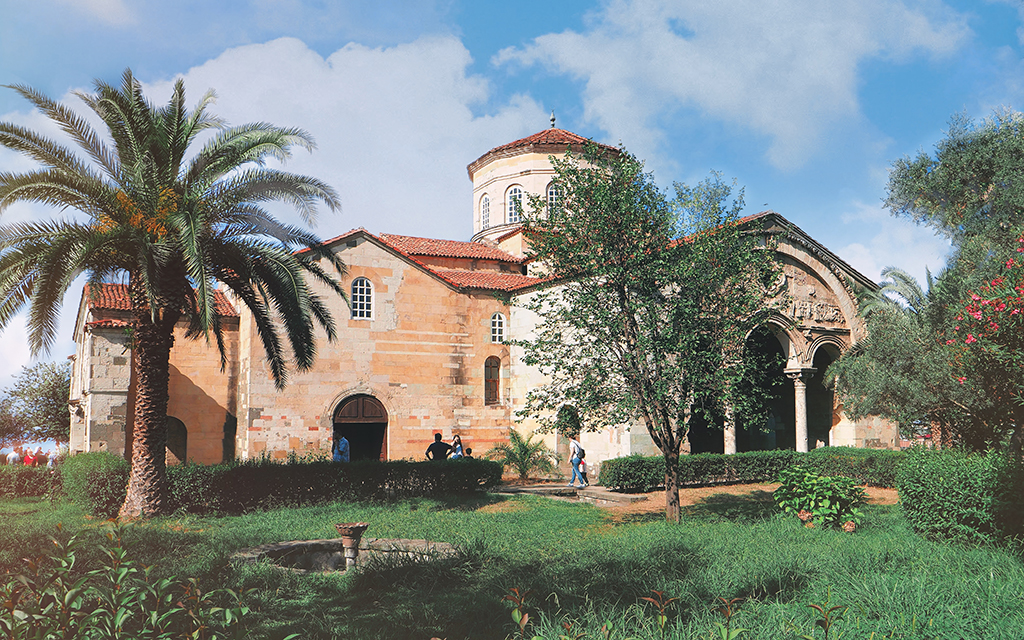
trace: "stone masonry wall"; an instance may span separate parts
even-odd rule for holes
[[[240,333],[242,366],[250,369],[239,383],[239,455],[246,457],[265,455],[284,459],[288,452],[328,454],[332,443],[332,415],[339,403],[354,394],[372,394],[388,411],[386,442],[388,458],[421,460],[434,432],[441,432],[447,441],[454,434],[461,434],[465,446],[479,456],[496,443],[506,441],[510,423],[508,346],[490,343],[490,316],[499,311],[508,315],[508,308],[492,294],[462,294],[364,237],[337,246],[349,271],[343,284],[350,293],[353,279],[366,276],[373,284],[373,319],[351,319],[347,306],[331,292],[320,291],[333,313],[340,334],[334,343],[318,340],[318,358],[311,372],[291,372],[285,391],[275,390],[259,342],[254,340],[250,317],[243,315]],[[491,355],[502,359],[502,402],[493,406],[484,406],[484,361]]]

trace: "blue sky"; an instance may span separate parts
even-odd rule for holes
[[[922,279],[926,267],[939,268],[948,245],[928,231],[891,217],[882,207],[888,169],[894,159],[934,147],[955,111],[977,118],[1024,103],[1022,4],[1018,2],[862,1],[842,4],[815,0],[696,2],[653,0],[474,2],[457,0],[352,2],[315,0],[33,0],[0,0],[0,84],[24,83],[81,107],[69,92],[89,88],[96,77],[115,84],[130,66],[155,102],[165,101],[174,78],[183,76],[193,101],[211,87],[219,93],[214,111],[234,124],[260,120],[308,129],[320,145],[314,154],[297,154],[287,167],[325,179],[341,193],[342,213],[322,215],[316,231],[326,238],[353,229],[467,240],[471,233],[471,187],[464,167],[492,147],[545,129],[553,109],[561,127],[612,145],[621,143],[641,158],[666,190],[675,181],[694,183],[716,169],[746,188],[747,213],[773,208],[872,279],[887,265],[901,266]],[[0,334],[0,387],[29,360],[23,321],[16,320]],[[9,89],[0,90],[0,118],[51,132],[49,125]],[[71,334],[80,289],[70,291],[57,343],[45,359],[62,359],[73,352]],[[16,205],[3,212],[4,221],[63,215],[40,207]],[[22,171],[32,165],[0,149],[0,171]]]

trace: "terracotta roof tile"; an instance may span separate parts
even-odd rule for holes
[[[86,326],[92,328],[120,328],[129,327],[133,324],[131,321],[114,319],[105,319],[86,323]]]
[[[428,267],[428,269],[455,286],[463,288],[481,289],[499,291],[512,292],[544,282],[545,279],[518,274],[503,273],[490,271],[473,271],[467,270],[445,269],[434,267]]]
[[[83,295],[88,301],[89,307],[93,309],[131,311],[131,303],[127,284],[104,283],[99,286],[97,291],[93,292],[90,286],[86,285]],[[214,295],[214,303],[217,314],[223,317],[235,317],[239,315],[222,290],[215,290]]]
[[[481,156],[467,167],[471,178],[474,172],[485,163],[484,160],[492,156],[507,157],[523,152],[555,153],[564,152],[568,146],[577,151],[590,140],[569,131],[557,128],[548,128],[532,135],[496,147]],[[620,151],[616,148],[605,144],[595,143],[599,147],[615,153]]]
[[[501,262],[520,264],[521,260],[502,250],[481,243],[434,239],[388,234],[378,234],[378,238],[387,244],[403,253],[412,256],[444,257],[493,260]]]

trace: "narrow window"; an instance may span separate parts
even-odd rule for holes
[[[354,280],[352,284],[352,290],[350,301],[353,319],[370,319],[372,316],[372,284],[368,279],[361,277]]]
[[[504,342],[505,332],[505,317],[500,313],[494,313],[491,318],[491,331],[490,335],[492,343],[500,343]]]
[[[486,229],[490,227],[489,207],[490,209],[489,197],[485,194],[481,201],[480,212],[481,210],[481,230]]]
[[[549,213],[555,212],[561,199],[561,191],[557,183],[551,182],[547,188],[547,204]]]
[[[522,211],[522,206],[523,192],[521,187],[517,186],[512,186],[507,193],[507,223],[519,223]]]
[[[500,367],[500,360],[496,357],[492,356],[487,358],[485,362],[485,405],[494,405],[498,404],[499,398]]]

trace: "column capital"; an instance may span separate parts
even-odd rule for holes
[[[810,368],[786,369],[784,372],[787,377],[794,381],[795,384],[799,383],[805,385],[812,376],[817,372],[817,368],[809,367]]]

